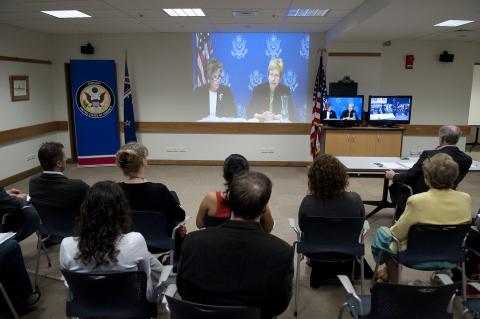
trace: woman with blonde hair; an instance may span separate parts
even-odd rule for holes
[[[293,112],[294,108],[290,89],[289,87],[281,83],[284,72],[284,64],[282,58],[274,58],[270,60],[268,67],[268,82],[257,85],[253,90],[253,97],[248,109],[249,117],[253,118],[257,114],[256,118],[267,120],[271,118],[275,119],[282,114],[282,99],[284,99],[288,105],[288,118],[283,120],[293,119],[294,115]]]
[[[396,247],[392,239],[392,235],[400,241],[400,250],[406,250],[408,232],[411,226],[415,224],[454,225],[471,222],[471,198],[469,194],[454,190],[455,182],[459,174],[458,165],[449,154],[438,153],[429,159],[425,160],[422,165],[425,182],[430,189],[425,192],[416,194],[408,198],[404,212],[396,223],[391,228],[379,227],[372,242],[372,254],[377,264],[387,264],[383,271],[376,279],[393,283],[397,282],[397,265],[392,256],[396,254]],[[452,268],[456,265],[446,262],[436,262],[432,263],[423,263],[415,266],[420,269],[443,268]]]
[[[116,161],[118,166],[122,171],[127,180],[119,184],[125,193],[131,210],[159,212],[165,214],[167,222],[167,235],[171,236],[173,229],[177,223],[185,220],[185,212],[180,205],[175,193],[172,193],[164,184],[160,183],[149,182],[146,178],[145,171],[148,163],[147,159],[148,153],[148,149],[143,145],[139,143],[127,143],[120,148],[116,155]]]

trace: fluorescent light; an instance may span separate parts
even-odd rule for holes
[[[329,9],[308,8],[290,8],[287,13],[287,16],[305,17],[320,16],[325,16],[331,10]]]
[[[183,16],[181,17],[190,16],[205,16],[205,14],[202,9],[196,8],[175,8],[171,9],[162,9],[170,16]]]
[[[434,25],[434,26],[449,27],[455,27],[467,24],[475,21],[471,20],[447,20],[440,23]]]
[[[176,12],[172,9],[162,9],[170,16],[178,16]]]
[[[46,14],[51,15],[58,18],[91,18],[91,16],[77,10],[57,10],[53,11],[40,11]]]
[[[198,9],[193,9],[193,10],[197,17],[198,16],[205,16],[205,14],[202,9],[200,9],[196,8]]]

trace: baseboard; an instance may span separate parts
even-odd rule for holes
[[[37,166],[35,167],[27,170],[14,175],[1,180],[0,181],[0,186],[5,187],[8,185],[12,184],[26,178],[38,173],[42,171],[42,170],[41,166]]]
[[[154,160],[156,159],[150,160],[149,158],[148,163],[151,165],[170,165],[193,166],[223,166],[224,160]],[[311,164],[311,162],[305,161],[249,161],[251,166],[262,166],[285,167],[306,167]]]

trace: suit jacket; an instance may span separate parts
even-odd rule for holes
[[[349,113],[348,109],[343,111],[340,118],[343,119],[343,118],[347,118],[349,117]],[[352,109],[350,118],[353,117],[357,120],[359,120],[359,118],[355,110],[353,110]]]
[[[454,146],[449,145],[435,150],[429,150],[423,151],[418,160],[408,171],[395,175],[393,179],[394,182],[400,182],[410,186],[415,194],[427,191],[430,188],[425,184],[422,166],[424,161],[438,153],[444,153],[450,155],[458,165],[459,169],[459,175],[455,181],[454,190],[465,176],[469,169],[472,163],[472,158]]]
[[[60,208],[65,208],[66,210],[75,212],[79,210],[80,206],[84,199],[89,186],[81,180],[75,179],[70,179],[63,175],[59,174],[54,174],[42,173],[31,178],[29,182],[29,194],[33,204],[37,203],[44,206],[50,206]]]
[[[333,110],[330,111],[330,115],[329,119],[337,119],[337,116],[335,111]],[[327,118],[327,112],[329,111],[322,111],[321,114],[321,119],[323,120]]]
[[[183,299],[194,302],[217,305],[242,305],[260,308],[262,312],[262,318],[271,318],[283,312],[287,307],[291,298],[293,271],[293,250],[291,246],[282,240],[263,231],[258,223],[230,220],[219,226],[193,232],[187,236],[182,246],[181,260],[178,267],[177,284],[179,292]]]
[[[220,85],[217,91],[216,117],[237,117],[237,113],[236,108],[234,104],[233,97],[229,87],[222,85]],[[199,107],[203,107],[203,105],[206,105],[206,109],[205,116],[209,116],[209,89],[210,85],[208,84],[195,89],[195,96],[197,103]]]
[[[253,97],[248,109],[248,117],[253,118],[255,113],[262,113],[269,110],[270,100],[270,87],[268,82],[256,86],[253,91]],[[281,114],[282,106],[281,100],[281,96],[288,96],[288,105],[289,119],[291,120],[295,118],[295,114],[293,113],[294,107],[292,98],[290,88],[282,84],[278,84],[275,90],[273,99],[272,108],[274,114]]]

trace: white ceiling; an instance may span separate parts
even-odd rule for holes
[[[195,32],[204,31],[227,32],[327,32],[334,33],[334,40],[345,41],[383,41],[401,39],[480,41],[480,21],[456,29],[432,27],[432,25],[447,19],[463,19],[480,20],[480,0],[60,0],[0,0],[0,23],[8,24],[52,34],[67,33],[137,33],[160,32]],[[59,19],[43,14],[40,10],[60,10],[62,9],[76,9],[93,16],[87,19]],[[203,8],[207,17],[169,17],[163,12],[162,8],[188,8]],[[291,8],[319,8],[332,10],[324,17],[286,17],[285,13]],[[258,17],[232,17],[232,10],[255,10],[259,12]],[[338,32],[333,32],[334,26],[347,25]],[[469,30],[457,32],[458,29]]]

